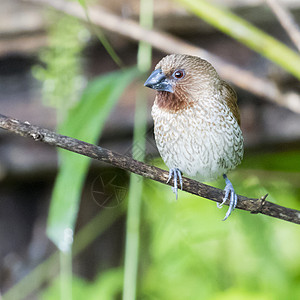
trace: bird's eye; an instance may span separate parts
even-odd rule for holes
[[[185,74],[184,70],[177,70],[173,73],[173,77],[176,79],[182,79],[185,75]]]

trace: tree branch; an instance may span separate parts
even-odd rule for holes
[[[167,53],[178,53],[194,55],[201,57],[211,62],[217,70],[221,77],[225,80],[231,82],[240,88],[246,90],[271,102],[287,108],[293,112],[300,113],[300,98],[298,94],[294,92],[282,92],[274,82],[264,78],[259,78],[256,74],[229,63],[202,48],[195,46],[169,34],[156,30],[145,29],[136,22],[132,20],[127,20],[109,12],[98,5],[89,8],[89,20],[95,25],[110,31],[127,37],[131,39],[148,43],[153,47]],[[85,12],[81,6],[75,2],[60,0],[24,0],[22,1],[33,3],[47,5],[81,20],[87,21]]]
[[[47,144],[65,149],[112,165],[156,181],[165,184],[168,178],[168,172],[156,167],[148,165],[123,155],[118,154],[104,148],[81,141],[70,137],[61,135],[47,129],[32,125],[27,122],[23,122],[0,114],[0,128],[5,129],[12,133],[25,137],[30,137],[35,141],[39,141]],[[267,195],[259,199],[248,198],[244,196],[238,196],[237,208],[248,211],[255,214],[260,213],[276,218],[295,223],[300,225],[300,211],[280,206],[276,204],[266,201]],[[223,190],[212,187],[188,178],[183,178],[183,190],[189,193],[203,197],[216,202],[222,202],[223,196]],[[172,185],[171,181],[168,185]],[[228,201],[224,204],[228,205]]]
[[[270,0],[266,0],[266,2],[272,10],[277,17],[282,26],[285,30],[294,44],[298,49],[299,52],[300,50],[300,30],[292,15],[289,11],[284,2],[285,1]]]

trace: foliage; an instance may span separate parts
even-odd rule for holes
[[[179,192],[179,199],[176,203],[171,188],[146,179],[143,190],[143,207],[141,221],[140,264],[137,299],[202,299],[225,300],[237,299],[241,300],[256,299],[266,300],[283,299],[298,299],[300,295],[300,254],[298,250],[300,246],[299,234],[297,225],[268,217],[263,215],[252,215],[248,212],[235,210],[229,220],[222,222],[226,208],[219,210],[213,202],[183,192]],[[230,174],[230,178],[239,194],[257,197],[269,193],[268,200],[300,209],[300,194],[299,185],[290,183],[284,168],[277,168],[275,175],[273,171],[266,171],[262,177],[256,175],[260,167],[264,169],[264,158],[249,154],[240,168]],[[110,277],[110,282],[118,282],[120,273],[114,274],[114,270],[109,270],[98,275],[103,278]],[[94,288],[94,295],[89,294],[91,298],[106,288],[98,286],[98,278],[93,283],[100,289]],[[116,299],[121,291],[116,288],[110,296],[102,299]],[[274,159],[290,159],[287,151],[284,158],[282,153],[273,154]],[[256,160],[255,170],[247,167],[249,162]],[[224,184],[223,179],[213,184],[222,188]],[[155,164],[161,167],[165,167],[161,160],[156,160]],[[300,172],[294,174],[296,181],[300,181]],[[78,289],[76,279],[73,283],[74,292]],[[75,299],[87,299],[83,296]],[[299,164],[297,158],[293,162]]]
[[[178,203],[174,201],[174,195],[169,187],[148,180],[144,182],[139,251],[141,255],[139,261],[137,299],[210,299],[214,300],[255,299],[261,300],[278,299],[300,299],[300,242],[297,225],[285,222],[261,215],[252,215],[247,212],[236,210],[227,222],[222,222],[226,208],[218,210],[216,204],[180,191]],[[83,93],[81,99],[77,102],[79,93],[82,89],[80,71],[80,55],[83,45],[78,39],[78,32],[85,32],[83,36],[88,36],[77,21],[69,19],[57,21],[57,27],[51,31],[52,49],[44,51],[41,57],[47,68],[38,67],[34,71],[36,76],[43,81],[46,102],[56,107],[63,107],[63,122],[58,126],[60,132],[92,143],[96,142],[111,111],[124,89],[138,73],[133,69],[107,74],[92,81]],[[299,151],[284,151],[254,155],[246,155],[242,166],[229,176],[239,194],[257,197],[269,193],[269,201],[300,209],[300,183]],[[48,231],[51,237],[61,249],[65,249],[64,228],[74,228],[82,186],[90,160],[71,153],[61,152],[60,164],[61,168],[53,194]],[[121,262],[119,268],[102,271],[92,283],[78,277],[73,276],[73,299],[116,299],[122,294],[123,268]],[[226,12],[210,14],[216,10],[209,10],[207,6],[202,6],[201,15],[205,14],[218,21],[215,25],[224,28],[232,21],[241,21]],[[56,279],[51,285],[42,292],[42,299],[59,299],[59,283]],[[140,194],[142,184],[131,185],[131,198]],[[254,44],[253,34],[239,39],[243,42],[250,37]],[[77,245],[80,249],[87,247],[81,235],[82,245]],[[266,55],[265,49],[259,47],[256,51]],[[154,164],[164,167],[160,159]],[[224,187],[222,181],[214,183],[220,187]],[[200,15],[199,7],[194,6],[195,11]],[[85,0],[80,0],[81,5],[85,5]],[[97,236],[90,233],[93,240]],[[186,3],[197,2],[181,0]],[[294,73],[299,74],[299,68]]]
[[[136,299],[137,283],[139,264],[140,250],[139,252],[140,238],[141,210],[143,189],[143,178],[141,178],[137,175],[132,173],[130,176],[130,183],[128,200],[128,204],[126,224],[126,235],[124,261],[124,274],[122,298],[124,300],[132,300]],[[141,87],[137,89],[135,110],[134,131],[132,151],[132,158],[144,161],[146,146],[147,108],[146,104],[147,100],[145,91],[142,85],[139,86]],[[151,66],[152,50],[150,45],[140,42],[139,43],[137,58],[137,67],[141,72],[145,72],[149,70]],[[152,28],[153,22],[153,0],[140,0],[140,25],[146,28]]]
[[[122,288],[123,273],[121,268],[117,269],[111,269],[102,275],[95,279],[93,283],[90,283],[83,279],[75,276],[73,276],[73,280],[72,284],[73,288],[73,300],[80,300],[84,299],[95,300],[101,299],[110,300],[116,299],[116,295],[120,295]],[[46,300],[59,299],[60,293],[60,288],[59,281],[57,280],[53,282],[52,286],[43,293],[40,300]]]
[[[76,1],[81,5],[85,13],[87,19],[94,33],[97,37],[101,43],[104,48],[105,48],[107,52],[110,56],[113,61],[121,68],[123,67],[123,63],[122,61],[109,42],[109,41],[106,37],[102,31],[99,27],[95,27],[92,23],[90,19],[88,8],[88,3],[86,2],[91,2],[93,1],[78,0],[74,0]]]
[[[78,104],[69,111],[68,116],[63,123],[59,125],[59,130],[62,134],[78,138],[90,143],[96,143],[97,140],[108,117],[110,112],[116,103],[125,87],[129,84],[138,73],[136,69],[127,69],[129,70],[119,71],[94,79],[85,90]],[[57,177],[52,198],[47,233],[60,249],[66,250],[71,244],[68,245],[68,240],[65,236],[65,230],[69,228],[73,231],[76,219],[79,202],[81,194],[81,190],[89,164],[90,159],[78,155],[73,153],[61,150],[60,172]]]
[[[151,262],[144,265],[144,273],[141,282],[141,293],[140,298],[155,299],[291,299],[300,297],[300,272],[300,255],[297,249],[300,247],[300,242],[297,225],[288,223],[261,215],[254,215],[238,210],[233,213],[230,220],[221,223],[225,210],[218,210],[215,204],[181,192],[178,204],[167,200],[173,197],[169,188],[152,182],[145,189],[145,217],[148,228],[142,235],[147,235],[149,242],[140,246],[145,250],[142,261]],[[273,186],[266,175],[261,179],[252,174],[248,175],[244,170],[238,170],[230,176],[238,193],[255,197],[260,197],[268,192],[270,201],[278,202],[285,205],[294,203],[294,208],[299,209],[300,192],[289,181],[282,178],[277,180],[278,186]],[[277,197],[280,188],[283,192]]]
[[[223,8],[218,8],[217,6],[206,0],[175,0],[186,7],[189,10],[213,26],[219,29],[249,47],[276,63],[299,79],[300,79],[300,58],[299,54],[289,48],[285,45],[248,22],[227,10]]]
[[[35,67],[34,72],[35,76],[43,82],[43,96],[46,103],[57,108],[57,113],[59,118],[58,131],[62,134],[78,138],[91,143],[95,143],[99,137],[111,110],[117,102],[124,89],[137,74],[137,69],[130,69],[104,75],[94,79],[85,89],[80,99],[79,94],[83,87],[79,83],[81,69],[80,62],[80,56],[86,39],[81,39],[86,30],[77,20],[67,16],[54,15],[54,21],[49,33],[49,47],[42,52],[41,59],[46,67]],[[81,191],[89,164],[90,159],[79,156],[73,153],[59,150],[59,169],[52,195],[47,232],[49,236],[60,249],[65,251],[70,249],[73,241],[73,231],[77,215]]]
[[[77,19],[67,16],[63,16],[51,13],[48,18],[53,21],[48,34],[49,46],[41,51],[39,58],[43,65],[33,67],[33,73],[36,78],[42,82],[42,97],[45,105],[54,107],[58,109],[60,113],[66,110],[76,103],[80,94],[86,83],[85,79],[81,74],[81,62],[80,58],[81,52],[90,34]]]

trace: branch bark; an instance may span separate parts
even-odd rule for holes
[[[2,115],[0,115],[0,128],[7,130],[12,133],[25,137],[31,138],[35,141],[41,142],[89,157],[112,165],[164,184],[172,186],[172,182],[166,183],[168,176],[168,172],[156,167],[145,164],[126,156],[115,153],[107,149],[78,140],[67,136],[61,135],[47,129],[43,128]],[[239,195],[238,198],[237,208],[248,211],[255,214],[259,213],[298,224],[300,224],[300,211],[288,208],[266,201],[267,194],[259,199],[245,197]],[[223,198],[223,190],[215,188],[188,178],[183,177],[183,190],[189,193],[217,202],[221,203]],[[228,201],[224,204],[228,205]]]

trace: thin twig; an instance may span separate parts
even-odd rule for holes
[[[141,27],[137,22],[130,20],[126,20],[105,10],[99,6],[95,7],[90,7],[89,11],[90,21],[95,25],[137,41],[143,41],[150,44],[155,48],[167,53],[182,53],[199,56],[211,62],[216,68],[222,78],[233,83],[237,86],[265,99],[271,102],[287,108],[293,112],[300,113],[300,98],[298,94],[294,93],[282,93],[274,83],[267,79],[257,77],[257,75],[229,63],[201,48],[190,44],[169,34],[156,30],[151,30]],[[81,6],[75,2],[60,0],[22,0],[25,1],[50,6],[60,11],[86,21],[86,16]]]
[[[39,141],[54,146],[58,147],[101,161],[156,181],[165,184],[168,178],[168,172],[156,167],[145,164],[131,158],[91,144],[66,136],[61,135],[46,129],[24,122],[1,115],[0,116],[0,128],[5,129],[12,133],[25,137],[29,137],[36,141]],[[300,211],[294,210],[289,208],[283,207],[265,200],[266,196],[259,199],[252,198],[248,198],[244,196],[238,196],[238,201],[237,208],[248,211],[255,214],[260,213],[276,218],[295,223],[300,225]],[[221,203],[224,195],[223,190],[212,187],[188,178],[183,178],[183,190],[189,193],[200,196],[213,201]],[[174,184],[169,181],[168,185]]]
[[[284,2],[283,1],[271,0],[266,0],[267,3],[277,17],[282,26],[285,30],[289,36],[290,38],[298,49],[300,52],[300,30],[292,15],[286,7]]]

